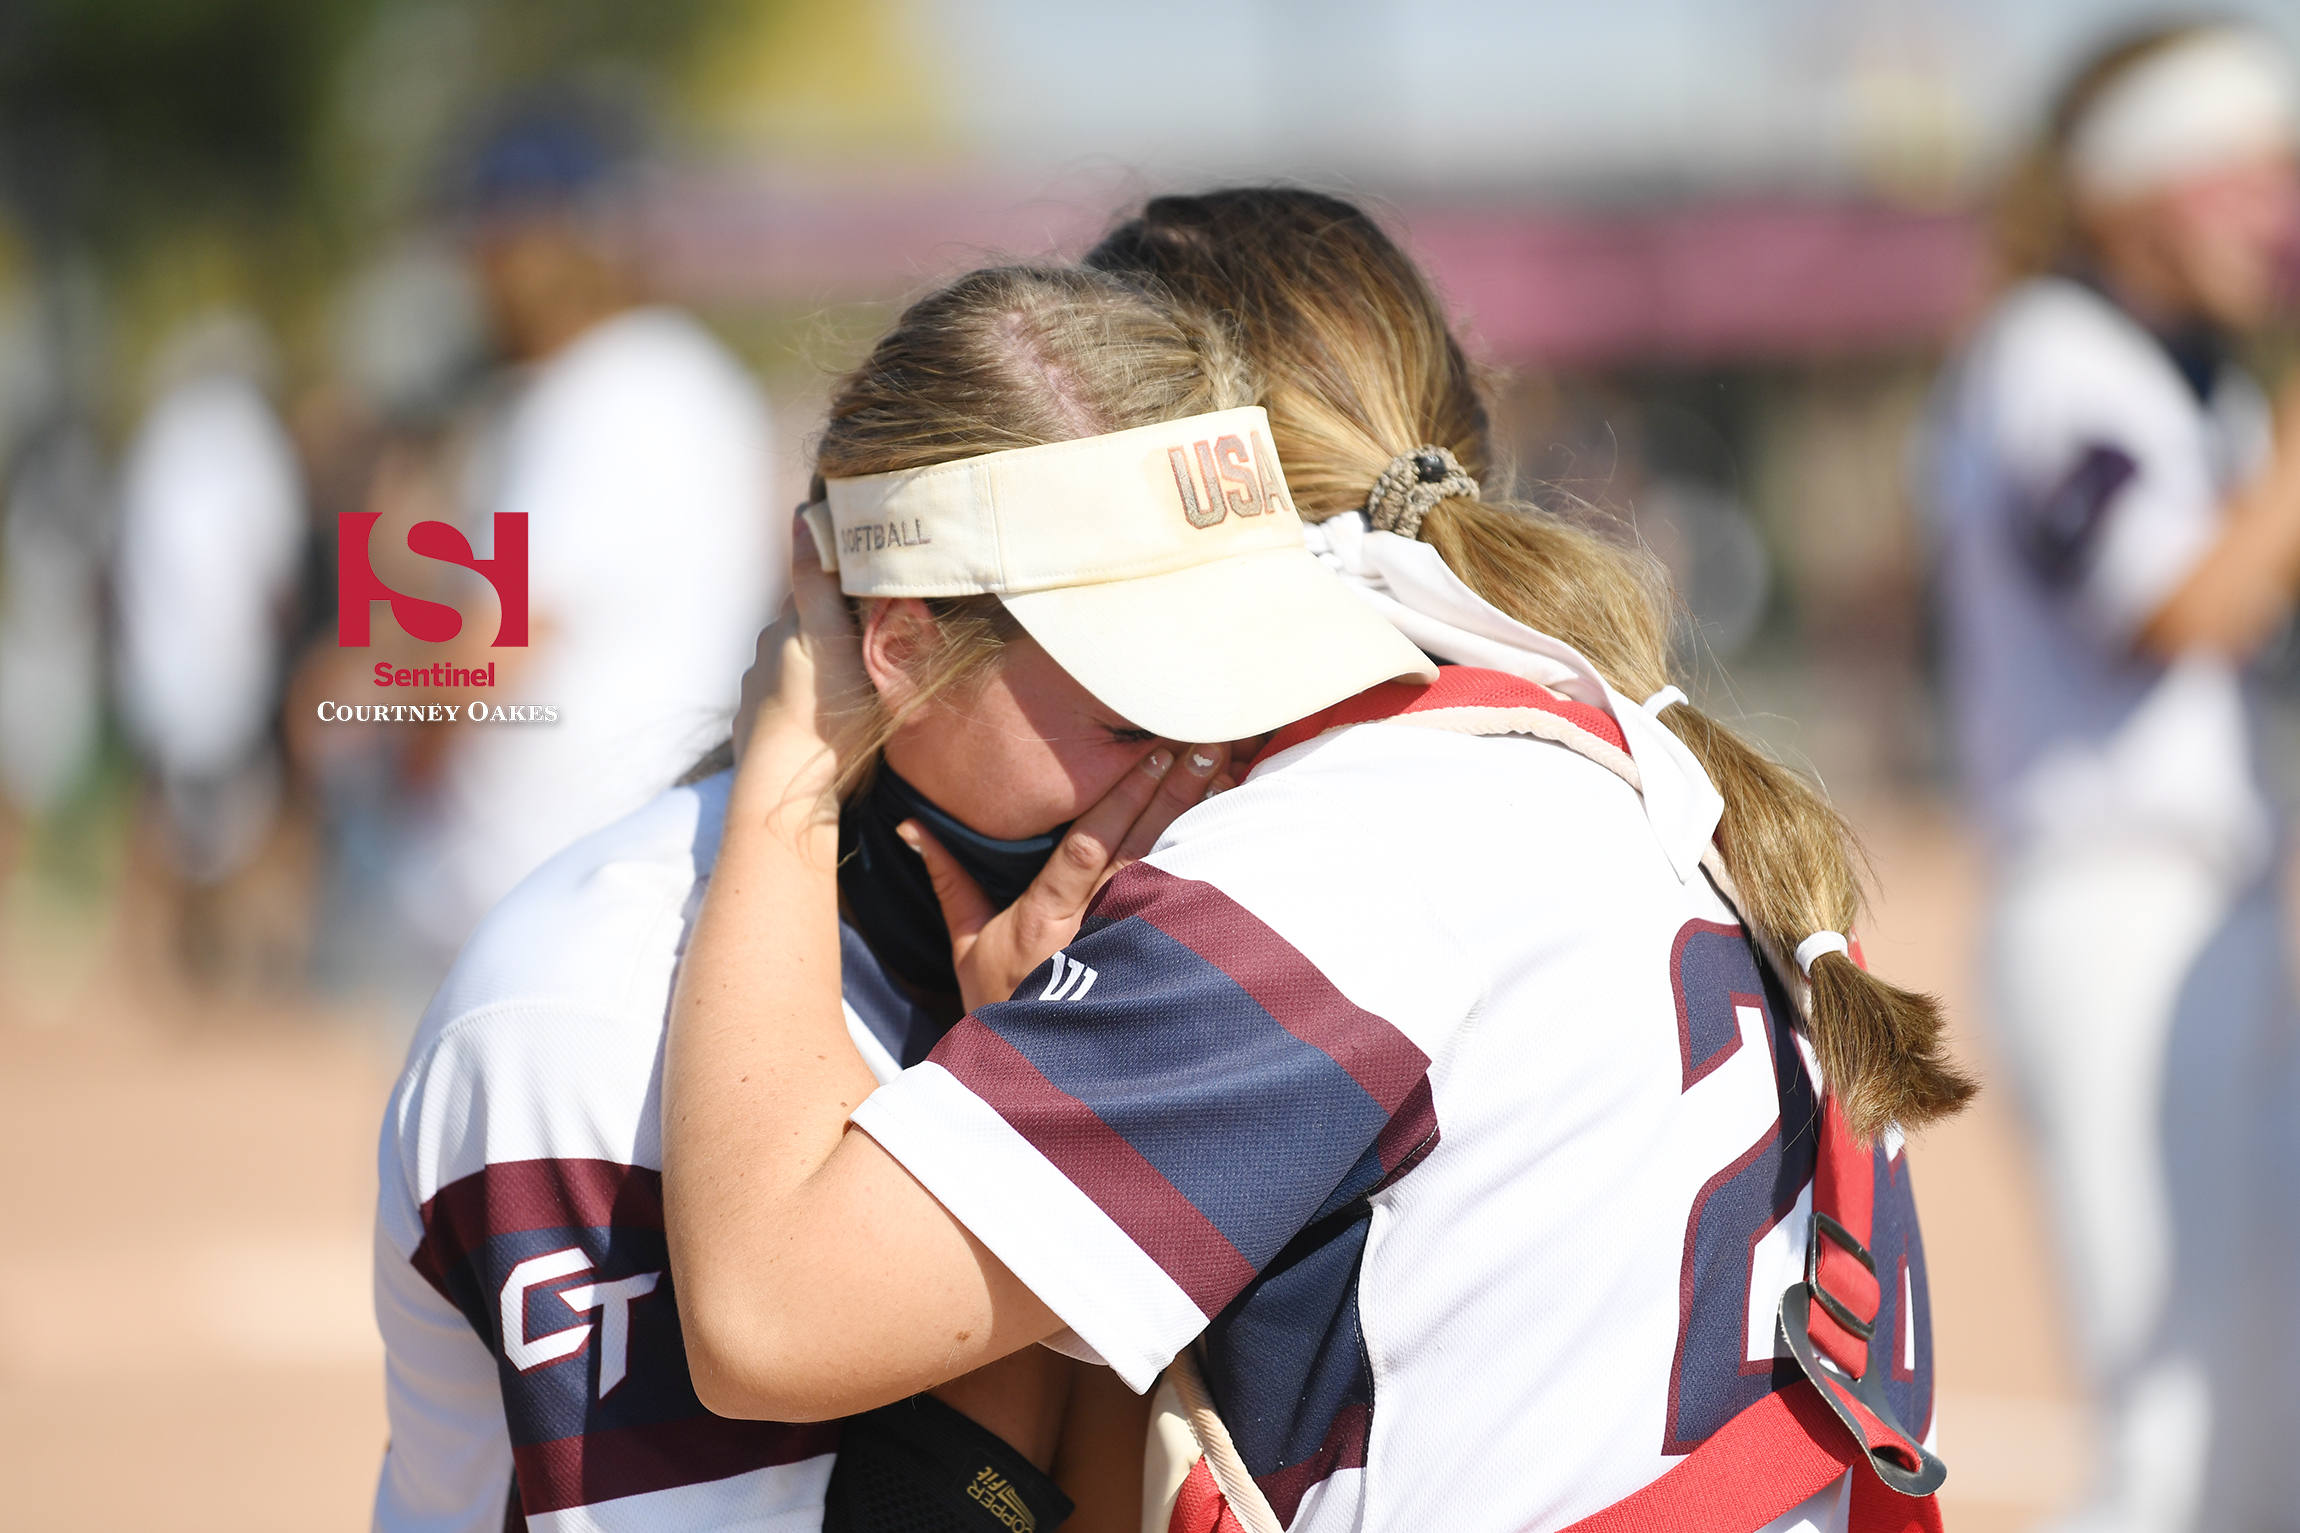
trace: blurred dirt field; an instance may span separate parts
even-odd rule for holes
[[[363,1527],[383,1439],[379,1348],[367,1307],[374,1137],[398,1051],[389,1020],[290,1004],[195,1002],[165,980],[149,934],[152,913],[130,894],[100,917],[65,918],[15,899],[0,934],[0,1156],[18,1169],[0,1187],[0,1533],[169,1529],[179,1533],[284,1533]],[[2005,1099],[1993,1092],[1962,1119],[1917,1141],[1915,1167],[1933,1282],[1948,1526],[1964,1533],[2028,1528],[2071,1496],[2082,1472],[2082,1435],[2044,1260],[2030,1175]],[[1946,812],[1904,803],[1858,814],[1886,892],[1863,934],[1871,962],[1900,981],[1944,992],[1954,1007],[1966,1057],[1988,1070],[1972,1010],[1978,868],[1971,845]]]

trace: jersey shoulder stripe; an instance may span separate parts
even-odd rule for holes
[[[1394,1113],[1429,1067],[1426,1055],[1385,1022],[1351,1003],[1320,970],[1257,918],[1209,883],[1181,878],[1149,863],[1138,863],[1110,883],[1090,909],[1084,932],[1135,919],[1162,933],[1232,981],[1263,1014],[1300,1041],[1321,1051],[1345,1072],[1387,1113]]]
[[[1119,1225],[1211,1318],[1347,1183],[1372,1185],[1435,1135],[1425,1054],[1389,1022],[1351,1003],[1308,959],[1216,887],[1137,862],[1107,887],[1068,953],[1027,979],[1014,1001],[986,1008],[962,1022],[929,1056],[980,1097]],[[1060,990],[1072,964],[1098,976],[1091,990]]]
[[[1145,1250],[1203,1313],[1212,1317],[1253,1278],[1253,1266],[1232,1240],[1121,1133],[1084,1101],[1062,1090],[1002,1033],[969,1017],[930,1056],[988,1104]]]
[[[621,1226],[661,1230],[659,1172],[597,1159],[534,1159],[494,1163],[443,1188],[419,1210],[424,1234],[410,1262],[452,1302],[448,1276],[491,1239],[542,1229]],[[651,1199],[635,1187],[634,1178],[654,1177],[659,1185]]]

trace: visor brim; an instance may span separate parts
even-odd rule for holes
[[[1434,681],[1436,665],[1304,549],[1270,549],[1143,578],[1001,596],[1006,607],[1059,665],[1099,700],[1138,727],[1180,742],[1214,743],[1256,736],[1284,726],[1388,680]]]

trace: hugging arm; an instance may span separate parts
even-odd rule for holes
[[[680,1309],[695,1386],[706,1405],[723,1415],[815,1421],[867,1409],[956,1377],[1059,1328],[1049,1315],[887,1155],[845,1121],[875,1083],[847,1036],[840,1001],[835,877],[837,824],[815,804],[830,775],[823,761],[753,739],[730,798],[725,841],[674,994],[663,1098],[666,1209]]]
[[[875,1141],[846,1122],[874,1082],[847,1036],[840,1001],[835,780],[868,682],[844,601],[801,538],[792,605],[761,640],[759,704],[730,797],[719,860],[684,958],[672,1008],[663,1090],[664,1192],[679,1303],[693,1377],[702,1400],[719,1414],[801,1421],[851,1414],[946,1382],[1062,1329],[1062,1322]],[[1205,786],[1205,778],[1169,771],[1175,752],[1157,749],[1078,821],[1038,882],[1008,913],[976,926],[960,971],[969,1004],[997,998],[1069,936],[1099,882],[1141,852]],[[946,859],[934,859],[947,906],[956,896]]]
[[[2228,503],[2214,542],[2186,577],[2142,624],[2138,638],[2141,649],[2164,660],[2201,648],[2242,661],[2254,655],[2291,612],[2295,589],[2300,586],[2300,386],[2288,384],[2277,401],[2275,453],[2260,475]]]

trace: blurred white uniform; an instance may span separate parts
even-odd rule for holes
[[[251,853],[269,822],[278,779],[267,741],[282,668],[284,632],[307,534],[302,483],[294,447],[260,387],[238,372],[210,370],[178,382],[159,399],[138,430],[125,464],[116,573],[120,641],[119,680],[127,723],[160,777],[187,874],[203,881],[221,877]]]
[[[496,511],[528,514],[533,650],[529,661],[492,701],[557,705],[558,723],[460,725],[434,848],[410,866],[404,895],[416,923],[449,956],[492,905],[558,849],[650,800],[723,735],[757,631],[782,593],[770,588],[769,436],[765,403],[739,363],[690,318],[664,308],[637,308],[598,324],[544,364],[510,412],[495,450],[496,491],[478,507],[482,530]]]
[[[2294,1187],[2287,1053],[2293,1020],[2275,872],[2279,839],[2256,766],[2258,705],[2240,668],[2206,655],[2164,664],[2136,650],[2136,635],[2216,541],[2225,500],[2262,465],[2269,445],[2267,402],[2233,367],[2186,363],[2101,295],[2071,280],[2038,279],[2006,297],[1949,379],[1935,446],[1934,488],[1942,530],[1951,684],[1967,781],[1995,844],[1990,963],[1994,1016],[2040,1141],[2082,1353],[2102,1408],[2104,1482],[2075,1528],[2126,1529],[2300,1526],[2281,1480],[2294,1355],[2277,1301],[2292,1269]]]

